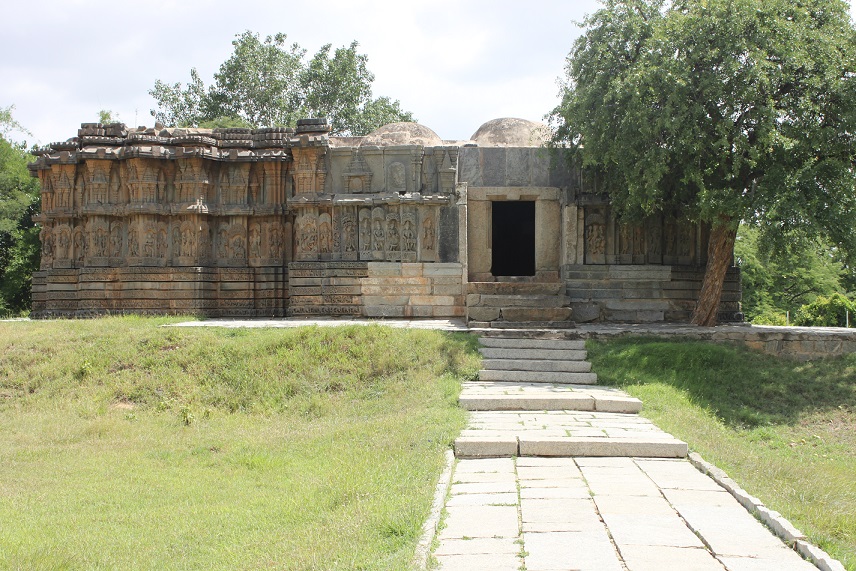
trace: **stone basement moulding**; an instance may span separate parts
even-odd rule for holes
[[[232,129],[130,128],[120,123],[82,123],[77,136],[39,152],[29,171],[42,182],[42,212],[35,218],[41,226],[42,266],[33,276],[33,317],[80,316],[114,313],[192,314],[209,317],[312,317],[465,318],[482,327],[572,326],[575,321],[687,321],[696,302],[705,266],[709,228],[670,216],[657,216],[635,225],[619,220],[589,173],[573,168],[562,153],[544,148],[549,135],[545,125],[520,119],[498,119],[484,123],[468,141],[445,141],[429,128],[413,123],[391,123],[364,137],[331,137],[325,119],[302,119],[295,128]],[[741,321],[738,270],[729,271],[719,312],[721,321]]]

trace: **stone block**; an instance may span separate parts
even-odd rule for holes
[[[529,148],[524,147],[522,148],[508,148],[506,151],[506,176],[504,186],[529,186],[531,181],[530,152]]]
[[[616,439],[596,438],[567,438],[533,437],[521,435],[519,439],[520,456],[598,456],[683,458],[687,455],[687,443],[675,440]]]
[[[401,276],[415,276],[422,277],[423,273],[423,263],[401,263]]]
[[[367,317],[387,317],[398,318],[405,317],[404,306],[388,305],[379,305],[375,306],[365,305],[363,308],[364,315]]]
[[[597,303],[587,302],[578,303],[571,302],[570,304],[574,321],[578,323],[585,323],[599,320],[601,317],[601,306]]]
[[[506,178],[506,148],[500,147],[487,147],[478,149],[481,154],[482,176],[482,186],[491,187],[500,187],[505,186]]]
[[[477,147],[461,147],[459,154],[459,166],[460,170],[459,177],[459,181],[468,183],[472,187],[477,187],[484,186],[482,177],[481,160],[481,149]]]
[[[426,277],[441,276],[455,276],[459,277],[462,276],[462,266],[458,263],[424,263],[423,268],[422,275]]]
[[[542,339],[514,338],[482,336],[479,340],[482,346],[488,348],[527,349],[539,349],[585,351],[585,341],[581,339]]]
[[[583,350],[551,349],[521,348],[515,348],[507,347],[503,348],[493,347],[483,347],[478,350],[484,357],[490,359],[518,359],[547,360],[566,360],[579,361],[584,360],[587,356],[587,352]]]
[[[406,295],[383,295],[379,296],[373,295],[362,295],[362,303],[367,306],[403,306],[408,304],[410,298]]]
[[[388,276],[401,276],[401,263],[393,262],[368,262],[368,273],[369,277]]]
[[[459,302],[459,298],[452,296],[419,295],[412,295],[410,298],[410,304],[415,305],[426,305],[449,306],[454,305]]]
[[[463,436],[456,439],[454,444],[455,450],[455,454],[457,458],[485,458],[518,456],[518,445],[517,438],[512,436],[506,437],[473,437]]]
[[[569,308],[508,308],[504,307],[502,310],[502,319],[509,321],[539,321],[543,322],[562,321],[569,321],[572,316],[572,310]]]
[[[390,283],[388,284],[382,284],[374,285],[364,284],[361,288],[361,293],[366,296],[398,296],[421,295],[426,295],[431,293],[430,285]]]
[[[446,295],[457,296],[459,297],[463,295],[462,286],[459,282],[458,284],[434,284],[431,289],[431,293],[435,295]]]
[[[587,373],[591,371],[591,363],[582,360],[512,359],[514,358],[504,359],[484,359],[482,365],[485,369],[498,370],[532,371],[543,372],[570,372]]]
[[[479,379],[482,381],[501,381],[535,383],[551,383],[584,384],[589,385],[597,383],[597,375],[593,373],[549,372],[517,371],[495,370],[490,370],[484,369],[479,372]]]

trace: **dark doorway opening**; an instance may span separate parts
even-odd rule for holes
[[[535,276],[535,201],[492,201],[492,275],[497,276]]]

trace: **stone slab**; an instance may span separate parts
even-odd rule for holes
[[[523,435],[519,439],[519,456],[560,456],[565,457],[588,456],[650,457],[683,458],[687,453],[687,444],[677,440],[656,441],[639,439],[578,438],[544,437]]]
[[[524,533],[525,567],[526,571],[620,571],[624,569],[614,548],[604,529],[599,531],[573,532]]]
[[[586,359],[587,355],[586,351],[580,350],[544,349],[526,349],[504,348],[482,347],[479,350],[483,357],[487,359],[507,359],[558,360],[572,360],[581,361]]]
[[[531,349],[572,350],[580,351],[585,350],[585,340],[551,339],[504,338],[498,337],[480,337],[479,342],[484,347],[514,349]]]
[[[521,359],[501,358],[490,358],[482,360],[482,365],[485,369],[500,370],[532,371],[553,372],[591,372],[591,365],[588,361],[576,360]]]
[[[504,457],[516,456],[518,452],[518,443],[516,437],[460,437],[456,439],[454,445],[456,458],[462,458]]]
[[[593,373],[553,372],[525,371],[489,370],[481,370],[479,373],[479,379],[483,381],[502,381],[536,383],[597,384],[597,375]]]
[[[452,506],[446,508],[447,512],[444,529],[440,532],[439,539],[441,543],[448,539],[479,538],[496,538],[500,537],[515,538],[519,535],[518,513],[517,506],[474,505],[476,506]]]

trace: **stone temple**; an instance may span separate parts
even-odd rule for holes
[[[705,265],[709,228],[672,217],[653,217],[641,224],[626,224],[616,217],[594,178],[543,147],[548,135],[544,125],[519,119],[499,119],[483,124],[468,141],[444,141],[431,129],[415,123],[389,124],[364,137],[333,137],[324,119],[299,120],[297,128],[234,129],[128,128],[123,124],[82,124],[78,136],[39,152],[29,170],[42,181],[42,267],[33,277],[33,316],[79,316],[128,312],[235,317],[330,316],[465,318],[493,326],[534,322],[560,324],[600,320],[638,322],[687,321],[697,298]],[[729,270],[719,314],[722,321],[741,320],[738,270]]]

